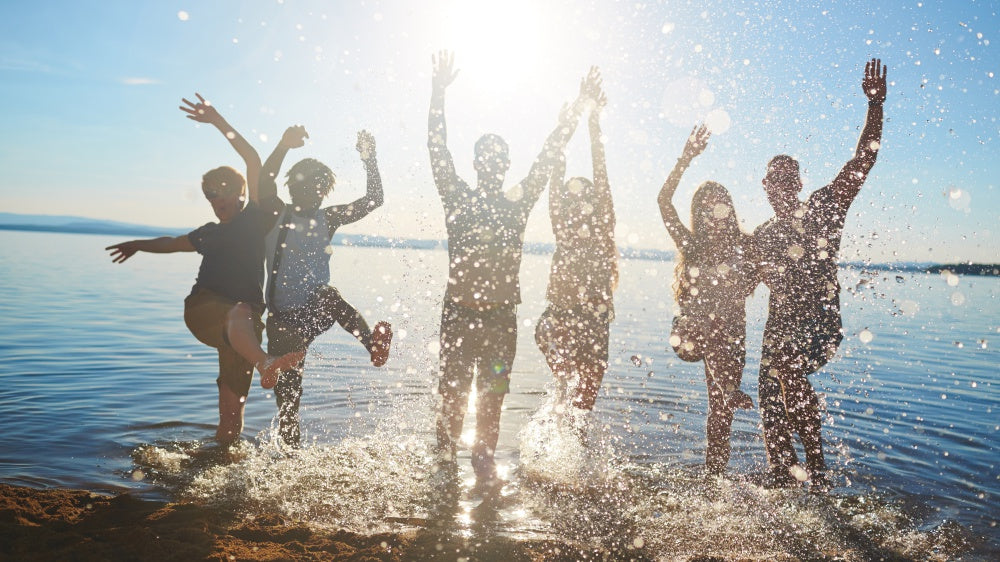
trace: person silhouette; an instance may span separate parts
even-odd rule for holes
[[[444,106],[446,89],[456,78],[453,53],[442,51],[432,58],[433,73],[428,125],[428,148],[434,181],[445,211],[448,246],[449,270],[440,326],[440,375],[438,391],[443,397],[436,423],[438,453],[451,472],[473,379],[477,382],[476,435],[472,450],[472,464],[476,477],[475,493],[498,492],[500,485],[494,456],[499,434],[500,408],[509,389],[510,373],[516,350],[516,307],[520,302],[519,268],[527,219],[545,186],[557,158],[576,126],[576,117],[582,109],[583,97],[578,97],[545,142],[526,178],[505,192],[502,185],[510,165],[507,143],[497,134],[484,134],[475,144],[473,164],[478,176],[474,190],[458,176],[448,147]]]
[[[213,125],[225,136],[243,159],[247,167],[245,179],[236,169],[226,166],[211,170],[202,177],[202,190],[219,222],[211,222],[183,236],[128,241],[107,247],[115,263],[123,263],[137,252],[165,253],[198,251],[203,257],[192,293],[184,300],[184,320],[190,331],[201,342],[217,350],[219,359],[218,393],[219,422],[215,437],[220,444],[227,445],[237,441],[243,428],[243,413],[255,366],[260,373],[260,384],[265,390],[273,387],[281,370],[293,366],[305,356],[304,349],[293,350],[280,356],[270,356],[261,349],[264,269],[263,244],[264,236],[273,225],[279,202],[273,190],[259,190],[261,163],[258,153],[199,93],[198,104],[183,98],[184,105],[179,108],[192,120]]]
[[[392,331],[388,322],[379,322],[372,330],[361,314],[330,284],[331,239],[339,227],[360,220],[383,204],[382,184],[377,162],[374,136],[363,130],[358,133],[357,148],[367,172],[367,188],[364,196],[350,203],[319,208],[323,199],[333,191],[335,175],[326,165],[314,159],[304,159],[289,168],[286,181],[292,204],[280,204],[279,218],[265,238],[265,256],[269,275],[265,297],[268,309],[267,326],[268,352],[277,356],[293,350],[307,349],[318,336],[338,324],[366,348],[375,367],[384,365],[389,355]],[[304,361],[281,373],[275,386],[279,434],[285,444],[298,448],[301,439],[299,411]],[[289,127],[275,149],[264,164],[260,182],[276,192],[275,179],[288,149],[302,146],[308,135],[302,126]]]
[[[866,119],[853,157],[830,184],[815,190],[803,203],[798,197],[802,184],[798,162],[789,155],[777,155],[769,161],[762,185],[776,215],[755,229],[753,242],[763,281],[770,290],[759,377],[759,398],[769,470],[769,482],[775,486],[792,485],[808,477],[811,490],[824,491],[830,488],[822,446],[819,398],[806,376],[817,371],[831,359],[843,338],[837,260],[847,211],[875,163],[881,141],[887,70],[878,58],[866,63],[862,87],[868,100]],[[791,436],[792,430],[799,435],[806,458],[805,472],[800,469]]]
[[[593,178],[575,177],[564,183],[566,164],[562,152],[550,178],[549,206],[551,223],[556,242],[546,296],[549,304],[536,325],[535,340],[555,378],[559,395],[568,399],[565,405],[584,410],[592,410],[608,365],[610,323],[614,316],[613,293],[618,281],[618,253],[614,238],[615,216],[608,179],[604,145],[601,139],[600,114],[607,102],[598,68],[592,67],[580,89],[595,102],[589,117]],[[567,387],[575,379],[576,388]]]
[[[693,129],[675,166],[662,187],[658,197],[658,203],[663,221],[678,250],[674,289],[679,311],[673,319],[670,343],[679,357],[686,361],[703,361],[708,393],[706,472],[712,475],[723,474],[729,461],[731,427],[736,408],[752,408],[752,400],[740,388],[746,353],[746,299],[759,282],[751,254],[751,237],[741,230],[729,192],[717,182],[705,181],[694,193],[691,208],[691,230],[684,226],[671,200],[685,171],[694,159],[705,150],[711,133],[702,125]]]

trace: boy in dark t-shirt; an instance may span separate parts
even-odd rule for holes
[[[880,147],[883,121],[883,104],[886,98],[886,69],[877,58],[866,63],[862,87],[868,99],[866,121],[853,158],[846,164],[832,183],[815,191],[803,202],[798,199],[802,184],[797,161],[786,155],[775,156],[769,163],[763,186],[776,215],[757,228],[752,237],[763,281],[770,290],[768,317],[765,325],[759,380],[759,398],[771,483],[775,485],[793,484],[809,478],[811,490],[822,491],[830,488],[822,448],[819,398],[806,376],[822,367],[834,354],[842,339],[837,258],[847,212],[874,164]],[[805,471],[799,467],[791,436],[793,431],[800,437],[806,459]]]
[[[261,374],[261,385],[265,388],[273,387],[280,371],[299,362],[305,354],[303,350],[276,357],[268,356],[261,347],[263,300],[263,238],[273,225],[279,204],[274,190],[261,194],[257,187],[262,162],[253,147],[227,123],[211,104],[197,94],[199,103],[183,100],[187,107],[180,106],[190,119],[212,125],[222,132],[245,161],[247,168],[246,180],[232,167],[222,167],[211,170],[202,177],[202,189],[220,222],[207,224],[186,235],[124,242],[107,247],[115,263],[122,263],[137,252],[164,253],[198,251],[203,257],[192,293],[185,299],[184,322],[199,341],[217,349],[219,357],[219,423],[215,439],[222,444],[229,444],[237,440],[243,428],[243,412],[255,365]],[[244,208],[246,187],[249,192],[249,201]]]

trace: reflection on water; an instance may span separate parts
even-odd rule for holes
[[[446,258],[444,251],[336,248],[334,283],[368,318],[390,319],[398,335],[388,367],[375,370],[353,338],[337,332],[321,336],[308,356],[302,410],[305,448],[292,453],[274,444],[274,395],[255,386],[248,400],[246,440],[233,452],[207,445],[216,421],[215,356],[186,333],[180,307],[198,264],[188,256],[149,256],[124,266],[111,266],[101,249],[116,240],[98,236],[3,232],[0,240],[0,404],[6,427],[0,435],[0,480],[11,483],[134,492],[149,497],[224,504],[249,515],[277,512],[318,525],[356,530],[421,529],[467,537],[500,534],[526,539],[549,538],[649,558],[715,553],[723,557],[869,559],[899,555],[918,559],[983,558],[1000,548],[996,517],[998,429],[996,279],[843,270],[845,343],[834,362],[810,379],[825,396],[824,438],[837,489],[828,497],[760,487],[764,457],[757,411],[739,411],[733,426],[733,456],[726,479],[705,481],[699,470],[704,458],[705,386],[701,365],[679,362],[666,344],[671,315],[670,263],[623,259],[611,345],[611,367],[592,415],[557,410],[548,386],[551,376],[532,341],[533,323],[543,309],[549,256],[525,256],[522,273],[524,303],[519,308],[519,350],[502,419],[498,459],[510,482],[492,502],[470,497],[469,451],[461,451],[456,478],[438,471],[431,455],[437,362],[436,343]],[[754,396],[766,289],[760,287],[749,303],[748,357],[742,388]],[[383,275],[374,279],[357,279],[358,264],[382,263]]]

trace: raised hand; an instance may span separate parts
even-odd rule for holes
[[[601,90],[598,90],[597,95],[595,99],[595,106],[591,114],[592,117],[595,117],[599,115],[607,105],[607,98],[605,93],[602,88]]]
[[[701,124],[694,127],[685,145],[683,152],[683,158],[692,159],[702,153],[705,149],[711,133],[705,124]]]
[[[198,93],[195,93],[196,97],[200,101],[197,103],[192,102],[185,98],[182,98],[182,102],[187,105],[178,107],[186,113],[188,118],[201,123],[205,123],[214,124],[222,118],[215,108]]]
[[[581,80],[580,89],[580,96],[589,98],[596,101],[598,98],[602,89],[602,79],[598,66],[592,66],[586,76]]]
[[[887,94],[887,84],[886,80],[887,70],[886,66],[882,65],[880,59],[873,59],[866,63],[864,79],[863,78],[862,87],[869,100],[875,102],[884,102]]]
[[[454,63],[454,53],[446,50],[441,50],[436,56],[432,54],[432,62],[433,72],[432,85],[435,90],[443,91],[454,81],[459,71],[453,69]]]
[[[362,161],[367,161],[374,160],[376,156],[376,145],[374,137],[371,133],[366,130],[362,130],[358,132],[356,148],[360,155]]]
[[[283,135],[279,144],[286,148],[298,148],[304,146],[305,141],[309,136],[303,125],[295,125],[287,128]]]

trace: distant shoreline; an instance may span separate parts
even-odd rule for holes
[[[43,232],[92,235],[112,235],[149,237],[169,235],[177,236],[188,233],[188,229],[161,228],[115,223],[106,223],[86,218],[86,222],[63,224],[0,224],[0,230],[13,231]],[[849,269],[940,274],[946,272],[962,275],[1000,277],[1000,264],[957,263],[953,264],[939,264],[924,262],[871,263],[859,262],[843,262],[840,267]],[[447,249],[447,241],[441,240],[401,239],[365,235],[335,234],[332,244],[338,246],[347,246],[404,249]],[[671,261],[675,259],[675,252],[666,250],[619,248],[620,254],[623,258],[656,261]],[[536,255],[545,255],[553,253],[554,245],[550,243],[537,243],[529,242],[524,245],[524,253]]]

